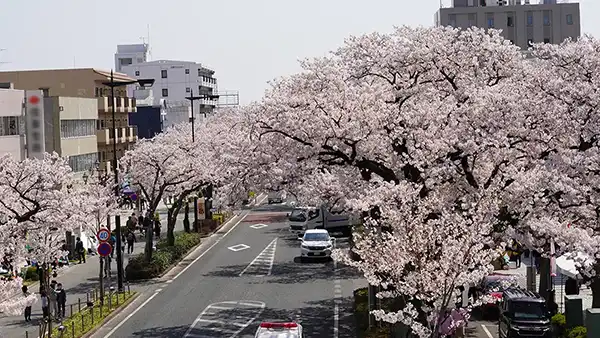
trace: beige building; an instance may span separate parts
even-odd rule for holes
[[[557,3],[551,0],[543,1],[537,4],[523,3],[519,1],[501,2],[497,0],[492,1],[476,0],[454,0],[453,7],[439,9],[434,18],[436,26],[451,26],[459,28],[469,28],[473,26],[484,28],[490,28],[501,29],[504,37],[525,50],[533,43],[560,43],[569,38],[577,39],[581,34],[580,21],[580,9],[578,3]]]
[[[110,72],[91,68],[78,69],[39,70],[0,72],[0,82],[12,82],[15,89],[30,90],[41,90],[46,98],[43,106],[59,112],[52,116],[54,126],[61,126],[47,135],[46,140],[47,151],[57,150],[62,156],[70,156],[70,163],[75,171],[91,169],[87,167],[97,161],[100,170],[111,170],[111,160],[113,156],[113,141],[117,145],[117,158],[121,157],[126,150],[130,149],[137,140],[137,127],[129,125],[128,113],[136,112],[135,99],[127,97],[126,87],[115,88],[115,121],[116,129],[112,130],[112,103],[110,99],[110,87],[101,84],[110,80]],[[115,82],[136,80],[120,73],[114,73]],[[91,154],[97,152],[96,158]]]

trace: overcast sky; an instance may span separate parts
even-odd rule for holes
[[[395,25],[432,26],[435,11],[439,8],[439,0],[306,0],[302,1],[284,0],[102,0],[0,0],[0,49],[7,49],[0,53],[0,70],[88,67],[109,69],[114,66],[114,55],[117,44],[140,43],[147,34],[147,25],[150,25],[150,42],[153,60],[164,59],[188,60],[202,63],[214,69],[218,78],[220,90],[239,90],[242,104],[261,98],[269,80],[298,71],[298,59],[322,55],[342,44],[345,37],[374,31],[389,32]],[[581,0],[581,8],[584,33],[600,36],[600,24],[595,22],[600,11],[600,0]]]

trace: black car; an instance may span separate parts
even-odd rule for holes
[[[545,299],[541,297],[538,293],[517,288],[504,290],[500,307],[499,332],[499,338],[512,338],[528,337],[552,338],[551,313],[547,307]]]

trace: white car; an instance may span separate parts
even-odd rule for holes
[[[260,324],[260,325],[255,335],[255,338],[303,338],[302,327],[300,324],[293,322],[264,322]]]
[[[321,229],[311,229],[305,231],[301,244],[301,259],[310,258],[326,258],[330,257],[336,239],[330,236],[327,230]]]

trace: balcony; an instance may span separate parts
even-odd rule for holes
[[[135,99],[119,97],[115,97],[115,107],[116,105],[115,113],[126,113],[135,112],[136,108]],[[98,110],[102,112],[108,113],[112,113],[112,102],[110,97],[98,97]]]
[[[115,133],[116,135],[116,144],[129,142],[130,136],[129,137],[130,132],[127,130],[132,129],[129,127],[121,127],[123,128],[97,130],[96,134],[97,140],[98,145],[107,145],[115,143]],[[135,134],[136,138],[134,139],[137,140],[137,131],[136,129]]]
[[[138,127],[136,126],[128,126],[130,127],[126,128],[127,134],[127,142],[137,142],[138,138]]]

